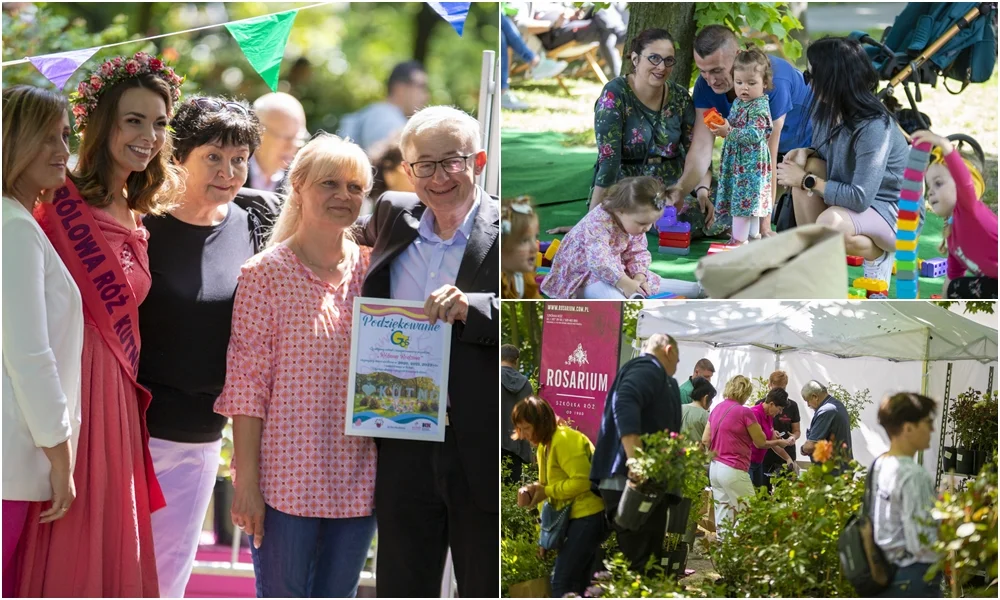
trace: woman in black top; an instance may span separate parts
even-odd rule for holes
[[[216,480],[225,418],[213,412],[214,401],[223,389],[235,289],[242,264],[259,250],[278,209],[278,196],[264,192],[240,188],[247,175],[247,162],[260,143],[261,128],[257,118],[246,103],[195,97],[181,105],[171,123],[174,133],[173,161],[184,169],[185,187],[169,214],[143,219],[149,234],[149,266],[152,278],[151,291],[139,311],[142,344],[138,381],[153,393],[147,416],[154,467],[168,505],[153,515],[152,523],[161,597],[182,597],[191,573],[203,521]]]

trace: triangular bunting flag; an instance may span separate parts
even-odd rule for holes
[[[426,2],[434,11],[451,25],[455,29],[459,36],[462,36],[464,26],[471,2]]]
[[[294,10],[268,16],[231,23],[225,25],[236,40],[250,63],[273,91],[277,91],[281,63],[290,32],[298,11]]]
[[[29,60],[41,74],[60,89],[62,89],[75,71],[98,51],[100,47],[90,48],[51,54],[29,58]]]

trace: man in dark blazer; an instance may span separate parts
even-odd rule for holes
[[[642,355],[628,362],[619,370],[605,403],[602,421],[593,457],[590,478],[605,502],[605,512],[612,524],[625,486],[629,486],[627,460],[635,456],[635,449],[642,447],[640,435],[666,430],[681,433],[681,409],[679,388],[674,376],[680,355],[675,340],[666,334],[654,334],[644,343]],[[637,531],[629,531],[615,527],[619,547],[634,569],[643,571],[650,556],[662,558],[668,503],[661,499],[653,508],[647,522]]]
[[[422,301],[428,317],[453,323],[448,388],[448,416],[444,443],[380,438],[375,499],[378,532],[377,597],[439,597],[445,559],[450,546],[460,597],[496,597],[499,578],[499,467],[495,436],[499,426],[495,397],[500,386],[496,359],[499,334],[499,204],[474,183],[486,164],[486,153],[480,149],[479,123],[464,112],[448,107],[429,107],[413,115],[400,137],[405,169],[417,193],[387,192],[375,204],[372,216],[362,219],[355,231],[359,243],[373,247],[369,270],[363,286],[362,296]]]

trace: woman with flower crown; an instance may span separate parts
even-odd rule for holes
[[[146,246],[148,237],[139,217],[166,211],[165,200],[180,180],[169,160],[171,153],[167,124],[180,95],[181,78],[156,58],[139,52],[131,58],[118,57],[102,65],[70,98],[78,132],[82,133],[78,165],[64,188],[56,190],[52,204],[39,205],[34,214],[81,290],[84,318],[80,435],[74,473],[77,495],[73,508],[63,519],[40,525],[41,502],[32,507],[24,539],[23,572],[19,595],[33,597],[159,597],[150,515],[165,504],[149,456],[145,414],[151,395],[135,381],[140,346],[137,309],[150,288]]]

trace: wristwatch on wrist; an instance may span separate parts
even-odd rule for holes
[[[813,190],[817,183],[816,178],[813,174],[808,173],[807,172],[803,178],[801,186],[803,190],[813,191]]]

